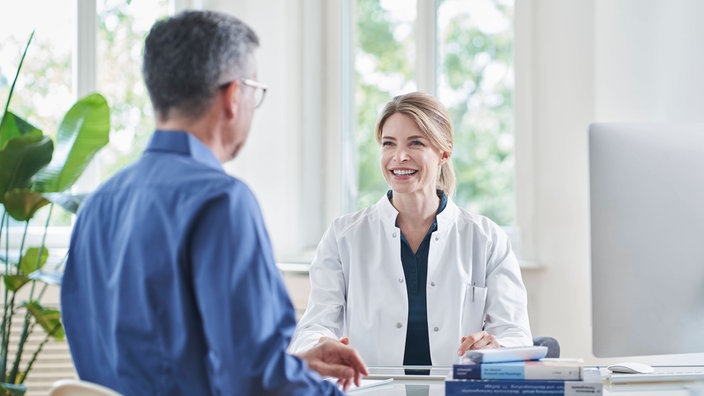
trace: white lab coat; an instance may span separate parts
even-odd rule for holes
[[[322,238],[310,268],[311,291],[307,308],[297,327],[289,349],[294,353],[308,350],[323,336],[335,338],[350,337],[350,345],[356,348],[368,366],[403,365],[408,316],[408,300],[400,252],[400,229],[394,225],[398,213],[385,195],[378,203],[360,211],[337,218]],[[468,213],[449,200],[446,207],[437,217],[437,229],[431,236],[428,262],[427,285],[427,318],[432,365],[450,365],[455,362],[461,337],[484,329],[495,336],[502,346],[532,345],[527,308],[527,298],[518,263],[505,232],[488,218]]]

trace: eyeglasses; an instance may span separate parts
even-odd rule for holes
[[[268,86],[264,84],[254,80],[243,78],[224,83],[219,86],[221,89],[226,87],[230,85],[234,81],[238,81],[245,85],[255,89],[255,94],[254,92],[255,100],[255,108],[258,108],[262,103],[265,97],[268,87]]]
[[[258,108],[262,103],[266,95],[267,89],[268,89],[267,85],[261,83],[257,81],[249,79],[240,79],[239,81],[244,85],[251,87],[255,89],[255,108]]]

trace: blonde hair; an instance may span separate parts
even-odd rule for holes
[[[377,122],[376,131],[376,142],[381,145],[382,130],[387,118],[396,113],[400,113],[410,117],[434,146],[447,154],[449,159],[441,166],[436,188],[443,190],[449,198],[454,194],[456,181],[454,169],[450,159],[453,148],[453,129],[449,113],[443,104],[434,96],[420,92],[413,92],[394,97],[383,109]]]

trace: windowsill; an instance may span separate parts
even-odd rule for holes
[[[519,263],[519,267],[523,270],[527,270],[532,271],[541,270],[545,268],[546,267],[539,262],[535,260],[518,258]]]
[[[308,273],[310,265],[309,263],[297,262],[277,262],[277,267],[281,272],[290,273]]]
[[[72,227],[68,226],[54,226],[47,229],[45,244],[46,248],[68,248]],[[24,242],[24,247],[35,246],[39,246],[44,238],[44,227],[32,226],[27,229],[26,238]],[[14,226],[9,228],[9,249],[18,249],[22,240],[22,236],[24,232],[24,226]],[[3,234],[3,243],[6,237]]]
[[[308,274],[310,266],[309,262],[297,262],[285,261],[283,262],[277,262],[276,264],[279,270],[284,273],[299,274]],[[532,271],[536,271],[544,269],[545,267],[537,261],[533,260],[521,259],[519,257],[519,265],[521,270]]]

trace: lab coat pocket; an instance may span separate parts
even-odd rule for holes
[[[461,318],[461,335],[468,335],[482,330],[484,325],[484,315],[487,292],[487,288],[467,284],[465,288],[465,293],[462,307]]]

